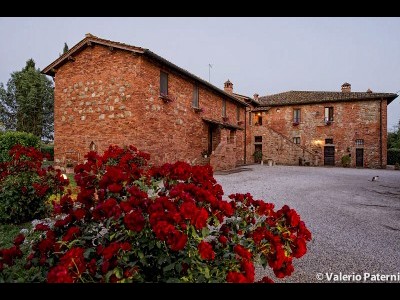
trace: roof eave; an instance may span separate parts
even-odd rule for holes
[[[278,103],[264,103],[260,102],[260,107],[283,106],[308,105],[311,104],[329,103],[334,102],[338,102],[359,101],[366,101],[383,99],[387,99],[387,104],[389,105],[392,101],[398,97],[398,95],[396,94],[388,94],[386,95],[380,95],[364,98],[354,98],[332,99],[322,99],[319,101],[308,101],[300,102]]]
[[[67,52],[63,54],[58,58],[42,70],[41,73],[47,75],[54,77],[55,73],[55,70],[68,61],[69,57],[72,57],[72,55],[80,51],[85,47],[89,46],[91,43],[96,44],[113,47],[119,49],[128,51],[136,53],[143,53],[143,51],[133,49],[125,45],[116,43],[102,39],[96,37],[91,35],[86,37],[79,42]]]

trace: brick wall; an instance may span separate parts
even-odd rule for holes
[[[208,125],[200,118],[205,117],[222,121],[222,97],[206,87],[199,85],[199,105],[205,112],[197,112],[191,108],[194,82],[142,56],[138,56],[126,51],[114,50],[95,44],[74,55],[75,61],[66,62],[57,72],[55,78],[55,158],[61,166],[67,157],[73,155],[83,161],[83,155],[88,152],[91,142],[100,153],[111,144],[125,145],[132,144],[151,154],[151,163],[156,164],[181,160],[196,164],[203,162],[201,152],[208,148]],[[234,151],[229,151],[230,161],[243,162],[244,148],[244,134],[239,129],[236,134]],[[168,84],[168,93],[174,102],[165,103],[159,96],[160,69],[169,73]],[[237,126],[237,104],[226,99],[228,122]],[[240,106],[240,115],[244,117],[244,107]]]
[[[378,101],[360,101],[292,106],[272,107],[266,112],[262,112],[263,126],[252,125],[251,129],[252,141],[250,152],[254,154],[254,136],[263,135],[263,147],[264,155],[274,156],[275,161],[287,164],[298,164],[299,151],[292,147],[282,139],[277,139],[275,132],[279,133],[285,137],[287,141],[293,141],[293,137],[300,137],[300,145],[306,149],[310,155],[304,158],[319,165],[324,165],[324,153],[325,139],[332,139],[335,147],[335,166],[341,166],[341,156],[351,154],[351,167],[356,167],[356,148],[364,148],[364,167],[379,168],[381,164],[380,115],[382,110],[382,165],[386,167],[386,141],[387,137],[386,118],[386,100]],[[331,125],[326,125],[324,121],[324,107],[334,107],[334,120]],[[301,110],[301,121],[299,125],[293,126],[293,111],[296,107]],[[364,139],[364,145],[356,145],[356,139]],[[313,160],[310,153],[316,153]]]

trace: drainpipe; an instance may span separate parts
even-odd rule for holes
[[[380,110],[379,108],[380,114],[380,168],[383,168],[383,160],[382,137],[382,99],[381,97],[380,104]]]
[[[246,161],[246,156],[247,140],[247,109],[245,106],[244,122],[245,126],[244,131],[244,164],[248,163]]]

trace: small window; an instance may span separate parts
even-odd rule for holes
[[[329,138],[330,139],[325,139],[325,144],[333,144],[333,139]]]
[[[325,119],[324,119],[326,123],[328,122],[332,122],[334,120],[333,115],[333,107],[325,107]]]
[[[96,144],[92,141],[89,146],[90,151],[96,151],[97,149],[97,148]]]
[[[294,137],[293,139],[293,143],[296,144],[300,144],[300,137]]]
[[[222,104],[222,116],[225,117],[226,117],[226,101],[227,100],[223,99]]]
[[[300,123],[300,109],[294,109],[293,112],[293,123],[298,124]]]
[[[255,143],[262,143],[262,136],[255,136]]]
[[[258,126],[262,125],[262,113],[260,112],[256,114],[255,117],[255,125]]]
[[[196,108],[199,108],[199,89],[197,85],[194,85],[193,88],[193,93],[192,106]]]
[[[162,71],[160,73],[160,95],[168,96],[168,74]]]
[[[356,139],[356,145],[359,146],[364,145],[364,140],[362,139]]]
[[[241,107],[237,106],[237,110],[236,111],[237,113],[236,118],[237,116],[237,121],[240,121],[240,108]]]
[[[234,143],[235,137],[235,132],[234,130],[230,130],[229,138],[229,142],[230,144]]]

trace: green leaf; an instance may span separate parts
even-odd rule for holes
[[[123,271],[121,267],[118,267],[114,269],[114,273],[118,279],[121,279],[123,276]]]
[[[92,252],[93,253],[96,251],[92,248],[87,248],[89,249],[86,249],[84,253],[84,257],[85,259],[89,259],[89,258]]]
[[[208,227],[204,227],[202,230],[202,235],[203,237],[207,237],[209,235],[209,231]]]
[[[204,270],[204,275],[206,279],[209,279],[210,277],[210,271],[208,267],[207,266]]]
[[[166,272],[171,270],[174,269],[175,265],[175,263],[172,263],[163,268],[163,271]]]

